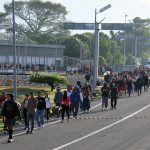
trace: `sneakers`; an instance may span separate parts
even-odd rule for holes
[[[8,141],[8,143],[11,143],[13,140],[13,138],[9,138]]]
[[[30,133],[29,129],[26,133],[27,134],[29,134]]]
[[[108,109],[108,107],[106,107],[105,110],[106,112]]]
[[[41,128],[44,128],[44,125],[41,125]]]
[[[26,134],[30,134],[28,133],[33,134],[33,130],[29,131],[29,129],[26,133]]]
[[[26,127],[23,129],[26,130],[28,128]]]

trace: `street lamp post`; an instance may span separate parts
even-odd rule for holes
[[[123,52],[124,56],[123,54],[124,58],[124,64],[126,60],[126,35],[127,37],[126,33],[127,34],[125,30],[125,32],[124,45],[124,54]],[[128,15],[125,15],[125,23],[126,25],[126,20]]]
[[[17,93],[17,89],[16,80],[17,76],[16,71],[16,31],[15,27],[16,29],[15,24],[15,0],[12,0],[12,12],[13,26],[13,64],[14,68],[13,77],[13,81],[14,95],[14,99],[16,102]]]
[[[97,78],[98,78],[98,74],[99,60],[99,24],[101,24],[97,22],[97,14],[100,13],[101,13],[110,8],[112,6],[109,4],[99,10],[98,12],[96,8],[95,11],[95,44],[94,59],[94,76],[93,89],[93,93],[95,93]]]

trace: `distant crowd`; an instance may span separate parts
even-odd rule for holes
[[[16,68],[22,70],[31,71],[35,72],[42,71],[54,71],[55,69],[55,65],[51,64],[51,65],[35,64],[29,64],[29,63],[25,65],[24,65],[20,63],[18,64],[16,64]],[[0,69],[3,70],[12,70],[14,67],[12,63],[1,63],[0,65]]]

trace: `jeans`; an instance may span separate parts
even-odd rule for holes
[[[78,113],[79,105],[79,103],[78,102],[74,102],[73,104],[72,102],[72,107],[71,105],[73,113],[73,117],[76,117]]]
[[[27,122],[28,132],[30,128],[29,126],[30,122],[31,119],[31,131],[33,131],[34,125],[35,114],[28,114],[27,112]]]
[[[103,107],[107,108],[108,106],[108,97],[106,97],[102,96],[102,108],[105,108]]]
[[[128,87],[128,93],[130,97],[132,89],[132,88]]]
[[[25,127],[27,127],[27,110],[28,109],[24,108],[23,113],[24,117]]]
[[[117,103],[117,97],[111,97],[111,108],[115,108]]]
[[[36,116],[38,127],[41,127],[41,125],[44,125],[44,109],[41,110],[37,109],[36,114]]]
[[[47,122],[49,120],[50,108],[46,108],[46,116]]]
[[[83,111],[87,111],[85,110],[89,111],[90,107],[90,102],[89,98],[83,98]]]

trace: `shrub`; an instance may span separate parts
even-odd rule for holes
[[[53,89],[54,89],[56,85],[61,84],[65,85],[69,84],[69,81],[64,77],[60,75],[56,74],[51,74],[45,73],[47,74],[39,73],[37,74],[32,74],[29,79],[30,82],[33,83],[43,84],[47,84],[51,87],[51,91],[53,91]]]

